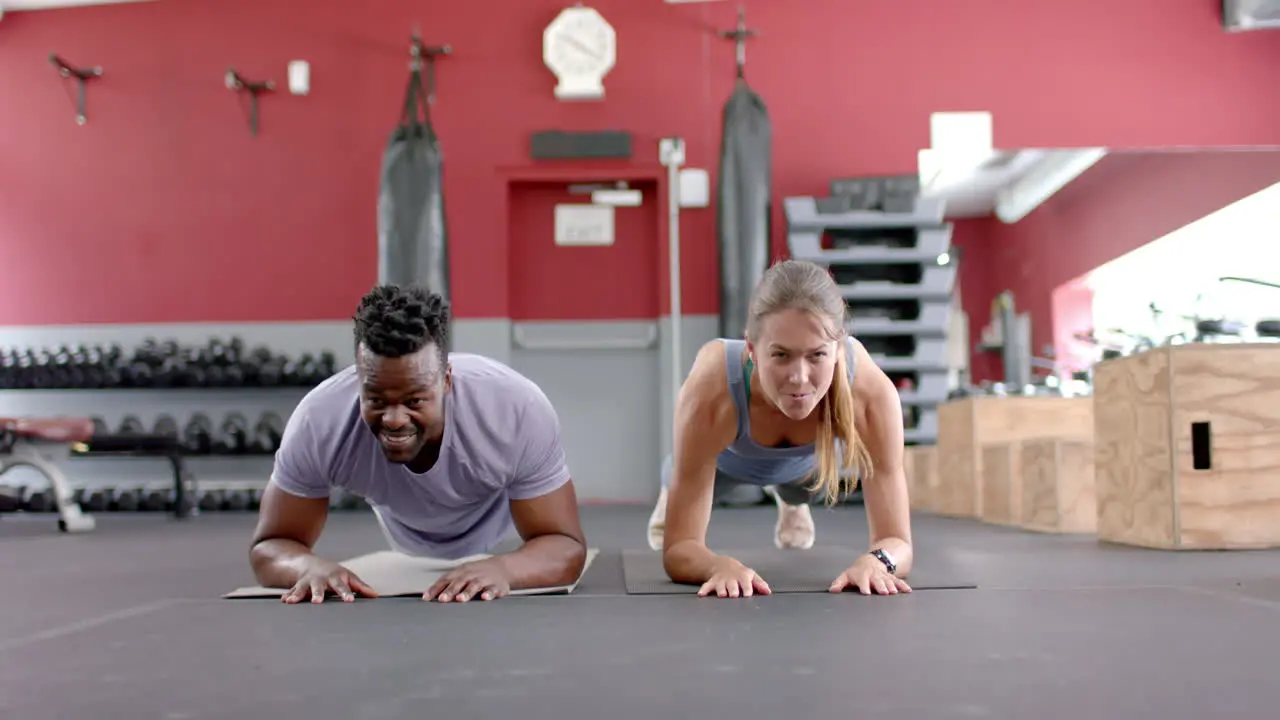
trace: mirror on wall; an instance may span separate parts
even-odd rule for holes
[[[1166,345],[1199,342],[1280,342],[1280,242],[1280,176],[1275,182],[1222,206],[1101,265],[1075,281],[1090,292],[1089,327],[1074,331],[1079,340],[1092,346],[1096,360]]]
[[[972,263],[961,279],[972,326],[985,329],[991,315],[984,306],[994,298],[1013,296],[1018,313],[1031,318],[1030,340],[1016,354],[996,353],[1005,367],[1014,356],[1020,365],[989,374],[993,382],[1034,374],[1033,384],[1063,381],[1086,373],[1099,358],[1167,343],[1265,341],[1280,340],[1280,246],[1272,240],[1280,229],[1280,148],[1070,149],[999,149],[936,173],[922,185],[922,194],[946,200],[948,221],[971,228],[955,236]],[[974,367],[994,351],[975,347]]]

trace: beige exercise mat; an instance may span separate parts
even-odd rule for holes
[[[382,597],[422,596],[444,573],[461,564],[485,558],[489,555],[479,555],[452,561],[429,558],[415,557],[391,551],[379,551],[339,563],[368,583]],[[570,594],[574,591],[598,554],[598,549],[588,549],[582,574],[571,585],[513,590],[510,595]],[[240,588],[221,597],[225,598],[280,598],[286,589],[253,586]]]

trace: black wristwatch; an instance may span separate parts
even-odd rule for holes
[[[890,555],[881,549],[876,549],[870,552],[871,555],[881,561],[886,567],[889,573],[893,574],[896,570],[896,565]]]

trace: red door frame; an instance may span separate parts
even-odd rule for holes
[[[659,322],[662,316],[670,314],[670,273],[661,271],[669,266],[669,187],[666,168],[660,165],[639,165],[624,163],[558,163],[556,164],[512,166],[499,167],[497,172],[503,179],[503,191],[501,195],[502,228],[504,247],[511,236],[510,188],[514,184],[529,182],[562,182],[569,184],[619,181],[656,183],[657,205],[656,210],[659,214],[657,248],[658,315],[653,322]],[[506,262],[503,277],[494,279],[506,287],[510,287],[510,263]],[[505,318],[512,318],[511,305],[512,300],[509,296]]]

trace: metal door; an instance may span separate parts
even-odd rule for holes
[[[656,182],[631,182],[630,189],[640,191],[641,203],[633,207],[591,206],[591,197],[563,182],[516,182],[509,185],[510,287],[512,330],[511,365],[539,384],[557,408],[573,477],[581,500],[651,500],[660,465],[661,365],[659,335],[659,207]]]

